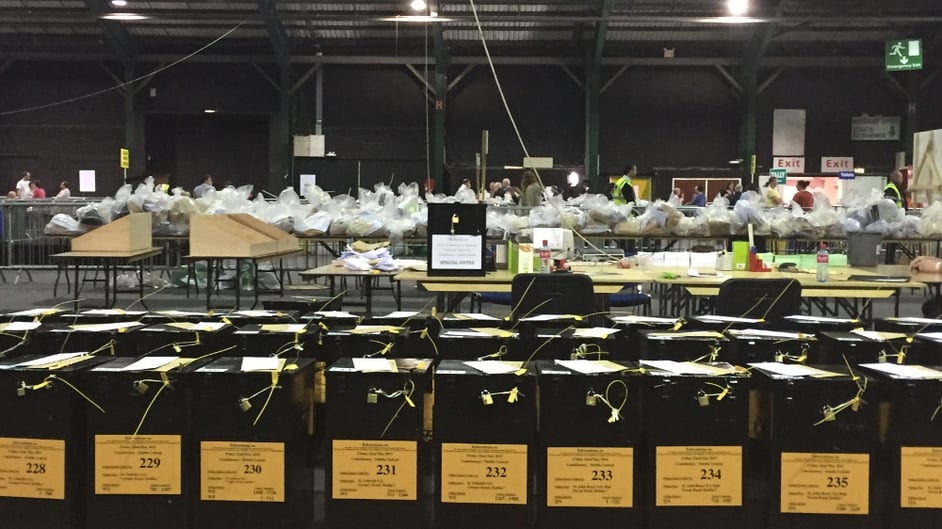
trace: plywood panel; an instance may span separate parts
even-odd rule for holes
[[[145,249],[152,247],[152,217],[150,213],[132,213],[75,238],[71,242],[71,248],[73,252],[125,252]]]

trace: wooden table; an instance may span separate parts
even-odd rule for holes
[[[310,280],[326,276],[329,280],[329,293],[332,300],[335,296],[335,282],[337,278],[363,278],[363,288],[365,312],[367,318],[372,317],[372,301],[373,279],[381,277],[389,277],[393,284],[394,294],[397,310],[401,310],[401,284],[395,277],[402,272],[400,270],[392,271],[369,270],[369,271],[352,270],[345,267],[332,264],[328,264],[301,272],[301,279]]]
[[[506,270],[492,271],[483,276],[430,276],[424,271],[405,270],[395,276],[395,281],[415,281],[426,290],[437,294],[437,307],[439,311],[452,312],[465,294],[476,292],[485,292],[508,293],[512,292],[512,283],[515,275]],[[650,278],[645,271],[638,269],[619,269],[611,265],[573,264],[572,272],[588,275],[592,280],[595,294],[613,294],[619,292],[627,285],[649,282]],[[446,295],[453,296],[446,305]]]
[[[876,267],[860,267],[830,268],[828,282],[818,282],[814,273],[773,271],[765,272],[723,271],[722,276],[690,277],[687,269],[664,267],[648,268],[652,281],[661,287],[660,313],[666,315],[670,306],[675,312],[685,309],[686,305],[684,299],[691,288],[714,288],[718,291],[721,284],[731,278],[779,279],[795,279],[801,284],[803,297],[808,298],[827,314],[826,299],[884,299],[895,296],[895,308],[894,313],[898,315],[900,290],[906,288],[923,288],[927,285],[911,275],[909,267],[905,265],[881,265]],[[847,278],[854,275],[908,277],[906,282],[878,282],[859,280],[852,281]],[[677,278],[669,279],[662,276],[666,273],[676,274]],[[806,295],[806,291],[815,295]]]
[[[163,252],[163,248],[153,247],[131,251],[93,252],[84,251],[80,252],[72,251],[50,255],[51,260],[63,263],[67,267],[71,264],[74,268],[73,304],[75,313],[79,312],[81,286],[79,279],[79,270],[82,265],[101,267],[104,271],[105,291],[105,305],[108,309],[114,306],[118,292],[117,282],[110,279],[112,275],[117,276],[117,267],[120,265],[137,264],[138,284],[138,301],[147,309],[144,297],[143,266],[146,259],[157,256]]]
[[[251,309],[257,305],[259,296],[257,263],[261,262],[279,260],[278,273],[279,295],[284,296],[284,269],[281,261],[284,257],[289,257],[303,253],[301,249],[293,249],[283,251],[253,256],[209,255],[188,255],[183,257],[183,261],[187,264],[188,274],[193,268],[194,263],[200,261],[207,261],[206,311],[212,310],[211,298],[213,289],[213,279],[215,264],[234,259],[236,266],[235,307],[228,307],[234,310],[239,310],[241,302],[241,286],[238,280],[241,270],[241,262],[246,261],[253,262],[254,282],[254,299]]]

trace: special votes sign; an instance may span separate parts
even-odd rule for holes
[[[822,173],[839,173],[842,171],[852,171],[854,166],[853,161],[853,157],[821,157],[821,167],[820,169]]]

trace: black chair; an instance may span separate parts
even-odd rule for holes
[[[715,303],[715,314],[719,315],[749,318],[763,318],[782,317],[800,313],[801,301],[801,284],[795,279],[783,278],[785,279],[730,279],[722,283]]]
[[[650,315],[652,299],[650,294],[642,292],[639,285],[629,285],[619,292],[614,294],[610,294],[608,299],[610,308],[620,308],[641,307],[642,315]]]
[[[563,273],[553,273],[549,274],[519,274],[514,277],[512,284],[512,319],[517,320],[528,315],[547,314],[569,314],[586,315],[594,312],[595,302],[593,284],[590,277],[581,274]]]

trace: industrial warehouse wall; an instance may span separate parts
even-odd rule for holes
[[[283,152],[277,144],[278,91],[250,64],[184,64],[159,75],[135,95],[135,140],[130,177],[169,171],[172,183],[191,188],[206,171],[237,184],[252,182],[271,191],[305,173],[316,173],[323,188],[338,192],[382,182],[421,181],[426,174],[426,103],[421,83],[403,66],[324,65],[324,130],[332,159],[295,159],[290,175],[276,174]],[[603,173],[616,173],[630,160],[647,172],[656,167],[728,167],[728,161],[739,157],[740,106],[725,80],[712,68],[631,67],[615,80],[601,96],[600,164]],[[787,69],[760,95],[757,147],[760,167],[770,162],[773,108],[805,108],[808,112],[806,154],[809,170],[814,170],[821,155],[853,155],[862,166],[889,167],[894,153],[902,148],[898,142],[850,142],[850,116],[864,114],[905,115],[906,101],[879,70],[823,69]],[[76,180],[78,169],[97,169],[100,195],[112,193],[122,181],[116,152],[124,143],[123,99],[117,91],[55,108],[0,116],[0,187],[12,188],[21,170],[29,169],[50,188],[60,179]],[[548,183],[561,183],[570,166],[580,166],[584,151],[584,91],[558,66],[500,66],[497,71],[532,156],[551,156],[564,169],[544,172]],[[487,66],[476,66],[446,97],[446,165],[451,178],[447,191],[453,191],[464,177],[470,177],[482,130],[490,130],[489,166],[519,165],[523,154],[509,125]],[[0,75],[0,113],[79,96],[115,85],[98,63],[16,62]],[[313,133],[315,122],[315,85],[313,76],[299,87],[292,104],[293,128],[299,133]],[[918,131],[942,127],[942,81],[931,80],[920,94]],[[490,170],[488,180],[507,176],[517,179],[519,171]],[[454,80],[465,68],[457,64],[450,69],[449,80]],[[617,69],[605,68],[601,82],[606,83]],[[158,65],[138,65],[138,74],[149,72]],[[219,108],[217,115],[202,115],[203,108]],[[269,78],[277,83],[277,70],[266,67]],[[295,79],[310,67],[297,65]],[[585,74],[574,66],[572,73],[581,79]],[[893,74],[905,87],[905,76]],[[763,69],[760,81],[772,71]]]

